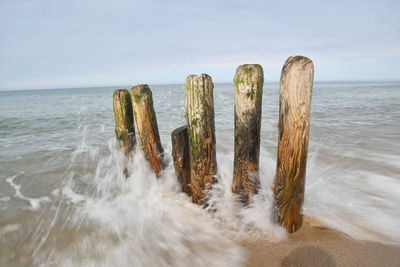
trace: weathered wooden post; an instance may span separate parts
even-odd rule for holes
[[[213,83],[211,77],[205,73],[200,75],[192,75],[188,76],[185,84],[186,114],[189,136],[191,176],[191,184],[192,202],[202,205],[206,203],[207,199],[207,190],[211,189],[211,185],[216,182],[215,176],[217,172],[215,129],[214,116]]]
[[[263,70],[260,64],[246,64],[238,67],[234,78],[235,88],[235,104],[234,108],[235,118],[235,137],[234,160],[234,169],[232,187],[233,192],[239,194],[241,201],[247,204],[249,196],[256,193],[260,183],[258,174],[259,166],[260,139],[261,113],[263,85]]]
[[[310,121],[310,111],[313,81],[314,68],[311,60],[305,57],[300,56],[288,57],[283,67],[281,75],[280,86],[279,138],[277,161],[277,165],[273,190],[274,190],[275,206],[275,221],[281,224],[290,233],[297,231],[301,227],[303,218],[301,210],[304,199],[304,192]]]
[[[191,196],[191,188],[190,167],[189,144],[188,130],[188,126],[183,126],[174,130],[171,135],[172,147],[172,155],[174,164],[175,172],[180,183],[183,191],[189,196]]]
[[[125,89],[114,90],[113,97],[113,103],[115,122],[115,130],[117,141],[121,150],[127,155],[131,152],[135,145],[136,141],[135,137],[134,124],[134,119],[132,109],[131,97],[129,91]]]
[[[138,139],[145,156],[151,167],[153,169],[157,176],[159,176],[164,167],[163,156],[164,151],[160,141],[160,139],[155,111],[154,112],[152,93],[147,84],[132,87],[131,91],[131,95]]]

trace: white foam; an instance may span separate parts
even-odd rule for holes
[[[0,237],[5,234],[11,232],[18,230],[18,229],[20,225],[18,224],[9,224],[5,226],[0,229]]]
[[[213,186],[209,203],[213,210],[213,216],[222,222],[223,226],[227,229],[231,230],[235,239],[242,240],[266,239],[272,242],[276,242],[285,239],[287,236],[286,231],[278,225],[274,224],[272,216],[273,200],[272,193],[270,189],[270,183],[272,179],[269,164],[262,164],[260,170],[260,178],[262,187],[259,191],[257,195],[252,197],[249,205],[245,207],[237,201],[231,191],[231,187],[233,175],[233,153],[223,154],[218,153],[218,157],[219,179],[218,183]],[[269,155],[263,152],[261,159],[262,163]]]
[[[42,202],[49,202],[50,200],[48,197],[44,196],[45,197],[36,198],[32,198],[24,196],[21,192],[21,186],[14,183],[14,179],[19,175],[13,175],[15,176],[8,177],[6,180],[15,191],[14,197],[22,199],[28,201],[30,205],[30,208],[28,209],[35,210],[39,209],[40,206]],[[23,174],[23,172],[20,173]]]
[[[0,198],[0,201],[4,201],[5,202],[10,200],[11,198],[8,196]]]
[[[246,255],[245,250],[225,232],[224,228],[207,212],[196,205],[192,204],[187,196],[177,190],[177,180],[171,167],[165,170],[163,176],[158,179],[149,167],[142,154],[138,151],[130,160],[128,169],[130,176],[127,180],[123,175],[123,167],[120,153],[113,150],[109,158],[100,160],[93,182],[97,185],[97,190],[91,195],[86,197],[83,206],[73,214],[79,225],[92,225],[90,238],[84,237],[80,240],[74,240],[67,253],[52,250],[52,252],[40,251],[38,254],[49,253],[46,262],[58,262],[60,266],[209,266],[244,266]],[[74,188],[73,183],[67,182],[67,195],[72,195],[69,189]]]

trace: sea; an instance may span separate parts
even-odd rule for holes
[[[231,192],[233,168],[234,128],[233,105],[234,93],[233,84],[214,84],[214,99],[218,170],[218,182],[211,191],[212,211],[194,205],[181,190],[174,172],[171,156],[171,131],[185,124],[184,109],[184,85],[151,85],[161,141],[165,151],[166,168],[158,179],[150,169],[140,149],[136,149],[128,164],[130,177],[124,177],[124,157],[117,147],[115,138],[112,93],[117,87],[11,91],[0,91],[0,266],[245,266],[248,253],[240,243],[255,240],[278,242],[289,237],[287,233],[272,220],[273,198],[271,188],[275,172],[278,138],[279,83],[265,83],[262,102],[261,146],[260,165],[261,189],[246,208],[237,202]],[[400,246],[400,82],[315,82],[313,90],[310,137],[303,211],[305,215],[320,221],[332,229],[359,240]]]

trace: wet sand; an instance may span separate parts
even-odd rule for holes
[[[248,249],[249,257],[248,267],[271,266],[325,266],[329,267],[338,266],[400,266],[400,246],[383,245],[378,243],[361,241],[355,240],[343,234],[334,231],[317,224],[307,221],[299,231],[290,235],[288,239],[277,243],[272,243],[265,241],[247,242],[241,244]]]

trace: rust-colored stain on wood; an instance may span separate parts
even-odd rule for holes
[[[283,226],[290,233],[297,231],[302,226],[302,212],[301,210],[304,199],[304,191],[308,146],[310,119],[310,112],[314,70],[312,61],[306,57],[298,56],[293,57],[289,57],[283,67],[281,76],[280,87],[279,132],[279,137],[277,161],[277,165],[273,190],[275,201],[275,220]]]
[[[154,112],[152,93],[148,85],[139,85],[131,88],[131,95],[138,139],[143,152],[146,159],[157,176],[159,176],[164,167],[163,155],[164,151],[160,141],[160,139],[155,111]]]

